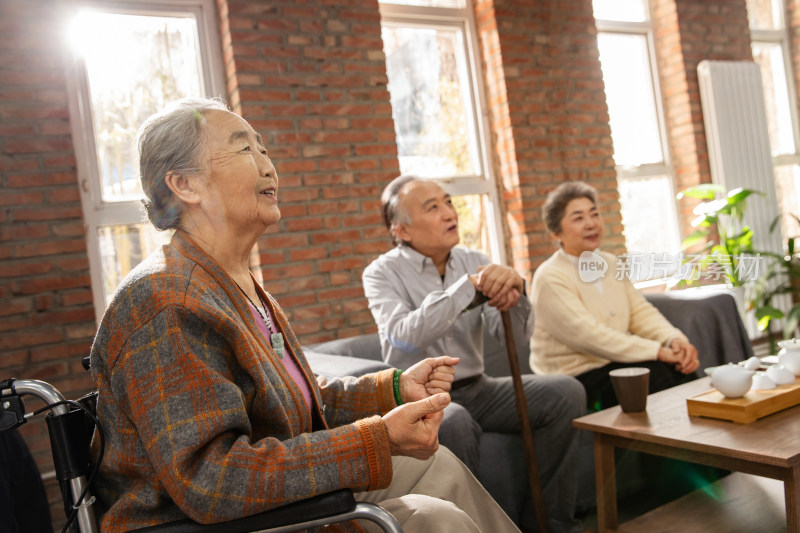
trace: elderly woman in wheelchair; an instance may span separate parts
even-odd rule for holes
[[[159,229],[175,229],[173,239],[132,271],[121,284],[103,318],[91,351],[91,370],[97,384],[97,418],[104,437],[95,432],[91,458],[97,462],[102,439],[105,450],[93,488],[102,531],[124,531],[185,519],[204,524],[234,520],[339,489],[352,489],[356,500],[380,504],[408,531],[517,531],[515,526],[456,457],[438,446],[437,433],[458,359],[447,357],[428,359],[404,372],[389,370],[359,378],[333,379],[315,378],[279,305],[257,282],[249,270],[249,257],[260,235],[280,221],[278,176],[261,138],[248,123],[215,99],[184,99],[148,119],[139,132],[140,169],[149,220]],[[360,519],[339,524],[342,531],[374,528],[374,523]]]

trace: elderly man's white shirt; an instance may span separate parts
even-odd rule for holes
[[[456,368],[456,379],[461,379],[482,373],[484,368],[483,351],[483,328],[487,327],[490,333],[504,343],[501,315],[497,310],[485,303],[471,310],[466,310],[477,293],[467,276],[477,272],[478,267],[491,264],[489,257],[482,253],[461,247],[455,247],[451,250],[443,280],[431,259],[408,246],[401,245],[384,254],[371,263],[363,273],[363,285],[370,308],[379,330],[384,361],[395,367],[405,369],[424,358],[445,355],[460,357],[461,361]],[[533,308],[527,297],[522,294],[517,305],[510,310],[515,337],[527,342],[533,332]]]

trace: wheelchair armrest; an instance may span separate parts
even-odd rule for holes
[[[209,524],[200,524],[188,519],[137,529],[134,533],[244,533],[289,525],[295,523],[319,519],[344,513],[353,509],[356,505],[351,489],[341,489],[289,504],[253,515],[225,522]]]

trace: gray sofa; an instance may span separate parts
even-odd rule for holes
[[[742,361],[753,355],[752,347],[740,318],[734,298],[728,292],[674,291],[669,293],[646,295],[647,299],[657,307],[671,323],[683,331],[698,349],[702,369],[730,362]],[[519,435],[485,433],[481,436],[479,479],[514,521],[526,529],[535,529],[536,520],[533,514],[522,440]],[[390,367],[382,362],[378,333],[341,339],[304,347],[305,354],[315,372],[320,375],[331,376],[361,375]],[[581,441],[581,474],[578,509],[590,509],[594,504],[593,456],[591,436],[586,432]],[[507,353],[504,346],[488,335],[485,340],[485,372],[494,376],[510,375]],[[522,373],[530,373],[528,342],[518,342],[517,351]],[[625,474],[620,472],[620,493],[626,492]],[[639,483],[633,479],[627,485],[627,491],[635,491]]]

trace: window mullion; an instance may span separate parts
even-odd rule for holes
[[[124,201],[106,205],[104,209],[98,210],[95,218],[97,226],[120,225],[143,222],[147,223],[146,216],[141,201]]]
[[[433,180],[449,191],[451,195],[489,194],[492,192],[493,188],[491,183],[483,179],[472,181],[468,181],[460,179],[444,179],[438,178]]]
[[[400,20],[404,19],[410,22],[417,21],[449,21],[468,18],[470,11],[466,8],[444,8],[421,6],[404,5],[379,2],[379,9],[382,21],[391,19]]]
[[[800,165],[800,154],[781,154],[773,158],[773,164],[776,166],[785,166]]]
[[[663,175],[672,175],[673,171],[672,167],[670,165],[658,164],[647,164],[633,167],[629,166],[618,166],[616,167],[619,178],[623,179],[628,178],[640,178]]]

